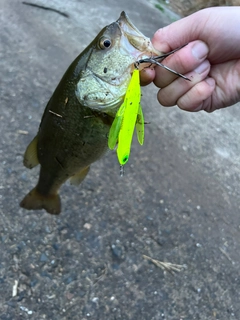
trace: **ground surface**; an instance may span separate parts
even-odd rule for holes
[[[117,19],[123,8],[141,31],[150,36],[160,27],[170,22],[170,18],[146,1],[76,1],[35,1],[58,9],[69,14],[67,18],[56,13],[24,5],[19,1],[0,0],[0,77],[1,104],[0,122],[1,126],[0,167],[1,182],[0,191],[0,319],[34,319],[41,320],[78,319],[191,320],[195,319],[222,320],[240,319],[240,235],[239,196],[240,110],[237,106],[210,114],[190,114],[174,108],[167,109],[160,106],[156,99],[156,89],[152,86],[145,88],[142,102],[146,120],[150,122],[146,129],[146,141],[144,147],[138,146],[135,140],[130,161],[125,170],[125,176],[121,179],[115,153],[110,153],[93,165],[90,174],[79,188],[66,185],[61,189],[63,212],[57,218],[41,211],[32,212],[21,209],[18,204],[21,199],[36,183],[39,169],[27,170],[22,164],[22,156],[28,143],[36,133],[45,105],[65,70],[78,53],[87,45],[103,26]],[[168,273],[144,258],[143,255],[162,261],[183,265],[183,270],[174,274]]]

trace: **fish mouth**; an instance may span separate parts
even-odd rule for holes
[[[137,29],[127,16],[125,12],[122,12],[118,20],[107,26],[101,31],[94,41],[92,48],[88,52],[88,57],[83,70],[81,70],[81,75],[76,87],[76,95],[80,103],[84,106],[110,114],[115,115],[117,109],[121,104],[125,95],[131,78],[131,74],[136,67],[140,70],[146,67],[149,67],[150,63],[138,63],[138,61],[160,55],[161,53],[154,48],[149,38]],[[101,39],[106,39],[110,41],[110,46],[102,47]]]
[[[157,56],[161,54],[161,52],[160,52],[154,48],[149,38],[147,37],[141,32],[138,29],[130,20],[126,13],[123,11],[120,16],[119,18],[116,22],[119,26],[123,35],[121,42],[121,47],[123,48],[135,58],[137,63],[137,60],[142,59],[149,57]]]

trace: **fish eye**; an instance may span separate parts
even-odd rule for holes
[[[111,40],[107,38],[103,37],[104,38],[100,39],[99,45],[101,49],[105,49],[110,47],[111,45]]]

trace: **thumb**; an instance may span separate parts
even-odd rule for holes
[[[198,32],[197,28],[194,28],[194,20],[192,16],[188,16],[169,25],[156,31],[152,39],[152,43],[155,48],[164,53],[169,52],[187,43],[198,39]]]

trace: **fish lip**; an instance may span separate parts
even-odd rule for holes
[[[158,50],[154,48],[151,42],[150,38],[146,37],[131,21],[128,16],[123,10],[118,20],[116,22],[119,26],[120,29],[122,33],[125,37],[121,37],[125,43],[122,43],[124,48],[125,45],[126,47],[126,41],[125,36],[132,47],[137,49],[131,52],[137,63],[137,60],[142,59],[156,55],[160,55],[162,53],[158,51]],[[128,48],[129,50],[129,45]]]
[[[145,37],[145,35],[140,31],[138,29],[131,21],[128,16],[125,12],[126,11],[122,11],[120,15],[120,16],[116,22],[120,27],[120,29],[125,31],[127,33],[134,35],[135,35],[146,38]]]

